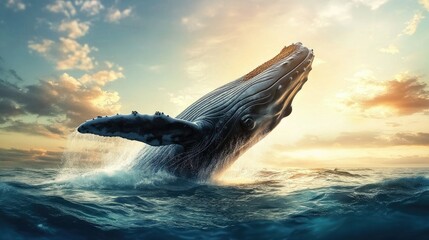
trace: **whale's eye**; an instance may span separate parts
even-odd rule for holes
[[[243,117],[241,121],[243,128],[247,130],[251,130],[255,128],[256,124],[254,120],[251,116],[246,115],[246,116]]]

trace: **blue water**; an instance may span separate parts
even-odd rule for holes
[[[429,239],[429,169],[295,169],[280,170],[264,169],[244,174],[248,180],[233,181],[234,176],[223,180],[199,183],[173,177],[165,173],[158,173],[148,176],[126,170],[88,172],[75,176],[66,175],[62,169],[3,169],[0,173],[0,239],[217,239]]]

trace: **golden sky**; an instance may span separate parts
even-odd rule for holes
[[[239,165],[249,161],[268,167],[320,167],[429,166],[429,58],[429,13],[429,0],[403,0],[257,1],[91,1],[41,1],[9,0],[0,2],[0,159],[0,166],[17,166],[21,164],[36,164],[46,166],[59,163],[69,135],[81,122],[95,116],[136,111],[151,114],[158,110],[174,116],[204,94],[223,84],[236,79],[275,55],[285,46],[299,41],[314,50],[316,57],[308,81],[294,100],[292,113],[268,136],[237,161]]]

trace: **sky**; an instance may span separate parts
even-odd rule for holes
[[[252,163],[265,167],[429,167],[429,0],[290,0],[286,1],[170,0],[119,1],[79,0],[72,1],[54,0],[39,1],[19,0],[0,0],[0,167],[35,166],[59,166],[70,135],[79,124],[98,115],[127,114],[134,110],[149,114],[159,110],[174,117],[194,101],[215,88],[242,76],[275,55],[285,46],[298,41],[313,49],[316,57],[308,81],[294,100],[292,113],[270,134],[241,157],[236,164]]]

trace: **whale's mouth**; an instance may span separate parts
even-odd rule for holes
[[[248,80],[252,78],[261,73],[267,69],[281,60],[291,55],[299,48],[299,44],[293,44],[286,47],[284,47],[280,53],[271,59],[264,63],[259,66],[247,74],[243,77],[243,80]]]

